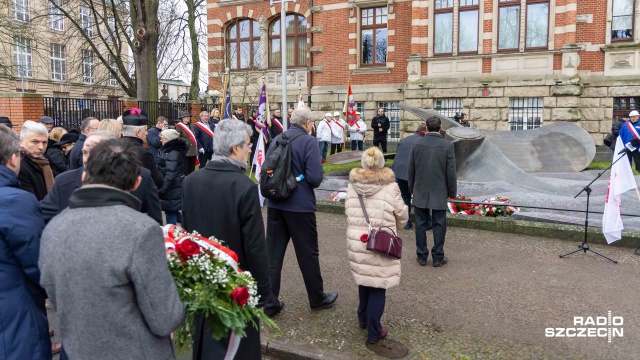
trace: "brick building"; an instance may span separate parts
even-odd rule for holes
[[[640,21],[639,0],[347,0],[310,0],[286,4],[287,22],[288,102],[295,103],[299,85],[317,115],[343,108],[347,81],[351,82],[358,108],[364,111],[366,121],[374,115],[377,107],[385,107],[393,122],[391,137],[397,139],[414,129],[416,117],[397,108],[401,103],[432,109],[449,116],[461,111],[467,113],[474,128],[512,130],[533,128],[556,121],[574,121],[591,133],[597,145],[610,130],[612,118],[635,108],[640,99],[640,34],[635,28]],[[280,48],[279,31],[280,5],[270,6],[269,2],[245,0],[207,0],[208,26],[209,82],[210,88],[220,88],[221,75],[229,70],[234,103],[255,105],[262,78],[268,84],[272,108],[281,103]]]

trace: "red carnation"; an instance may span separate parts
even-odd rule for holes
[[[194,255],[199,253],[200,251],[200,247],[194,242],[190,240],[186,239],[176,245],[176,249],[179,254],[185,259],[189,259],[190,258]]]
[[[367,243],[368,241],[368,234],[362,234],[360,238],[360,241],[364,243]]]
[[[248,288],[245,286],[240,286],[242,287],[237,287],[233,289],[230,295],[231,299],[238,304],[238,305],[243,306],[248,302],[249,296]]]

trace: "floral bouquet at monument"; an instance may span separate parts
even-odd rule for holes
[[[269,326],[276,327],[275,323],[265,315],[263,311],[256,307],[258,300],[256,281],[249,272],[243,271],[238,267],[238,258],[236,253],[222,245],[222,241],[214,238],[206,238],[196,233],[189,233],[174,225],[163,226],[168,265],[175,282],[180,298],[186,308],[186,321],[173,335],[179,348],[192,342],[196,316],[201,314],[206,318],[216,340],[228,336],[228,332],[232,331],[232,342],[240,343],[234,339],[246,336],[245,328],[250,322],[253,327],[259,326],[253,319],[258,319]]]
[[[492,216],[490,217],[504,216],[505,207],[506,209],[506,215],[510,216],[521,211],[519,208],[512,206],[503,206],[506,204],[512,204],[511,200],[507,197],[495,196],[488,200],[483,200],[481,204],[478,205],[478,215],[483,216]]]
[[[467,215],[473,215],[476,211],[477,204],[460,203],[456,203],[448,202],[447,204],[450,212],[454,214]],[[463,195],[458,195],[453,199],[448,198],[451,200],[468,201],[472,201],[472,199]]]

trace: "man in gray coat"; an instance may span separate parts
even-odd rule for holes
[[[141,202],[128,192],[137,189],[141,181],[139,160],[133,145],[116,139],[99,142],[90,152],[83,175],[83,187],[75,191],[70,200],[69,207],[49,222],[43,233],[39,264],[41,271],[41,282],[58,313],[63,346],[70,359],[143,359],[154,360],[175,359],[170,334],[184,321],[185,311],[167,265],[162,230],[153,219],[139,212]]]
[[[426,120],[428,133],[413,146],[408,167],[408,181],[409,189],[413,196],[413,203],[415,208],[417,260],[421,266],[425,266],[428,258],[428,251],[426,241],[426,234],[428,222],[427,215],[430,208],[432,212],[432,222],[434,241],[434,245],[431,252],[434,267],[439,267],[447,263],[448,259],[444,255],[444,244],[446,232],[447,197],[455,198],[457,190],[457,186],[454,148],[452,143],[442,138],[441,133],[441,120],[433,115]]]

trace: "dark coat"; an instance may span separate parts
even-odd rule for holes
[[[158,191],[161,201],[162,210],[167,211],[178,211],[182,209],[182,184],[185,176],[184,174],[185,158],[187,151],[187,146],[185,142],[179,139],[175,139],[164,144],[160,149],[159,164],[159,169],[164,177],[164,184]]]
[[[38,265],[40,246],[40,239],[44,224],[37,200],[33,195],[18,188],[18,180],[14,172],[4,165],[0,165],[0,227],[0,357],[4,360],[40,360],[51,359],[51,344],[48,332],[48,323],[45,305],[46,294],[39,284],[40,276]]]
[[[69,154],[69,170],[77,169],[83,166],[82,148],[87,137],[85,134],[80,134],[78,140],[77,140]]]
[[[616,144],[619,134],[622,126],[626,121],[621,118],[618,118],[613,124],[611,130],[612,136],[612,140],[610,148],[614,151]]]
[[[408,178],[408,166],[409,160],[411,153],[414,144],[421,139],[426,134],[417,132],[399,141],[397,148],[396,154],[391,168],[395,174],[396,179],[407,180]]]
[[[409,189],[413,196],[413,205],[418,208],[438,210],[447,210],[447,197],[455,198],[457,190],[457,184],[454,148],[452,142],[444,139],[436,132],[429,132],[414,144],[408,164],[408,181]]]
[[[198,126],[194,124],[192,128],[194,132],[194,135],[198,144],[198,149],[204,149],[205,153],[213,153],[213,138],[206,133]],[[208,123],[212,132],[216,131],[215,130],[215,123],[210,119]],[[201,121],[198,122],[202,123]]]
[[[162,141],[161,143],[160,135],[161,129],[154,126],[148,130],[147,136],[146,138],[148,146],[148,149],[151,153],[153,157],[155,165],[157,165],[159,161],[159,153],[162,146]]]
[[[371,124],[371,128],[373,129],[373,134],[374,138],[386,138],[390,127],[390,121],[388,117],[384,115],[380,116],[381,115],[377,115],[373,117]],[[383,130],[381,133],[378,128],[382,128]]]
[[[183,140],[187,145],[188,148],[186,156],[189,157],[193,157],[197,156],[198,151],[190,136],[178,126],[176,126],[175,129],[179,134],[180,135],[179,139]],[[189,125],[185,125],[190,128],[193,133],[193,128]],[[194,136],[195,138],[195,134],[194,132]]]
[[[162,175],[157,168],[152,155],[149,150],[143,147],[144,142],[140,139],[135,137],[123,137],[122,139],[129,142],[134,145],[136,150],[138,153],[142,166],[150,171],[153,181],[158,189],[162,187],[164,182]]]
[[[272,125],[269,128],[270,137],[273,139],[277,136],[281,134],[283,131],[273,120],[277,120],[283,126],[283,122],[282,117],[278,117],[274,115],[274,116],[271,117],[271,121]]]
[[[47,190],[42,168],[26,156],[25,155],[21,161],[20,170],[18,176],[19,184],[20,182],[19,188],[35,195],[38,201],[42,200],[47,194]]]
[[[244,173],[238,166],[218,161],[209,161],[204,168],[187,176],[183,184],[183,227],[189,231],[196,231],[206,237],[214,236],[225,241],[225,245],[238,254],[240,268],[250,272],[258,282],[258,292],[263,303],[270,294],[271,290],[269,270],[269,261],[263,219],[259,203],[258,188]],[[220,359],[224,357],[225,343],[228,339],[216,341],[206,333],[206,328],[200,321],[195,335],[194,351],[195,359]],[[236,359],[260,359],[260,344],[259,331],[255,330],[249,325],[247,331],[248,336],[242,339]]]
[[[303,174],[305,178],[299,182],[288,198],[281,200],[277,200],[267,199],[267,207],[285,211],[305,213],[312,213],[316,211],[316,201],[314,189],[320,186],[323,179],[323,167],[320,161],[321,157],[317,140],[312,136],[308,135],[304,129],[298,125],[293,125],[285,132],[287,137],[290,137],[301,132],[305,134],[296,138],[290,143],[291,155],[291,167],[295,176]],[[276,141],[280,139],[281,135],[270,144],[269,151],[273,149]]]
[[[47,223],[55,216],[68,207],[70,198],[74,191],[82,186],[82,174],[84,171],[84,167],[77,169],[68,171],[57,177],[53,187],[44,199],[40,203],[44,220]],[[142,180],[140,186],[134,191],[130,193],[140,200],[142,204],[141,208],[141,212],[145,213],[161,225],[163,224],[161,207],[156,186],[152,180],[150,172],[147,169],[141,168],[141,174]]]
[[[47,149],[46,154],[47,159],[49,159],[50,164],[54,177],[57,177],[59,174],[68,170],[69,160],[62,150],[60,146],[53,145],[52,147]]]

